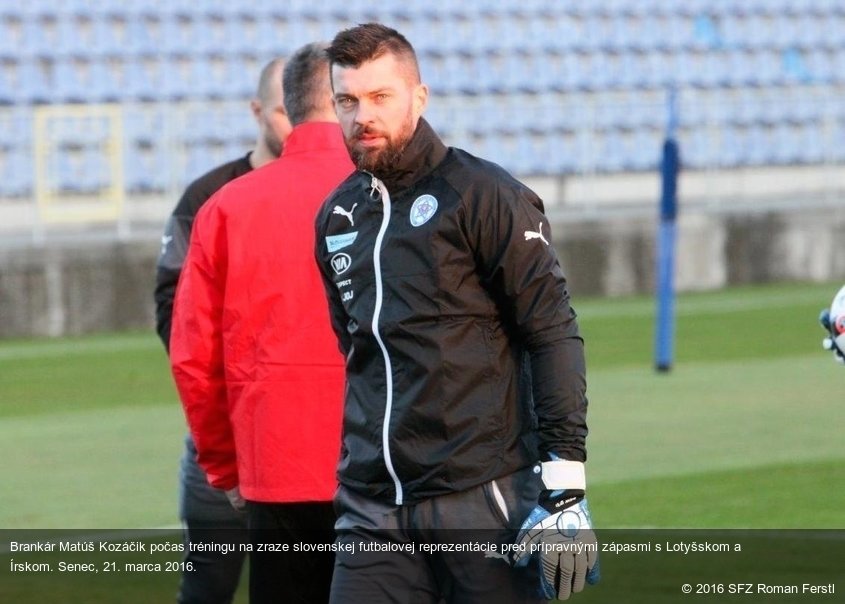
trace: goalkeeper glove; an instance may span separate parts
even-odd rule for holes
[[[845,364],[845,354],[838,344],[837,339],[837,334],[834,326],[831,322],[830,313],[829,309],[823,309],[820,314],[819,321],[824,329],[828,332],[828,336],[823,339],[822,344],[823,348],[832,352],[836,361]]]
[[[540,493],[538,504],[523,523],[516,539],[518,547],[514,560],[516,566],[525,566],[534,554],[540,558],[541,572],[540,578],[542,595],[547,599],[567,600],[573,592],[581,592],[586,584],[597,584],[600,578],[597,541],[594,533],[585,495],[585,476],[583,463],[561,460],[555,457],[552,461],[542,463],[535,467],[535,472],[541,473],[545,489]]]

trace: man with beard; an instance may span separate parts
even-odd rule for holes
[[[540,198],[500,167],[459,149],[446,147],[422,117],[429,91],[421,81],[414,49],[399,32],[372,22],[339,33],[329,47],[334,102],[349,152],[358,169],[326,200],[316,220],[316,252],[329,302],[333,326],[346,361],[347,379],[339,489],[335,499],[339,545],[356,545],[355,554],[339,548],[332,587],[332,602],[414,602],[509,603],[564,599],[598,580],[597,550],[585,497],[586,390],[583,345]]]
[[[155,293],[157,331],[165,347],[169,351],[173,303],[177,284],[185,258],[194,219],[198,211],[215,192],[229,182],[278,158],[291,128],[283,102],[282,75],[285,60],[278,58],[265,65],[261,72],[255,98],[249,104],[258,128],[258,134],[253,149],[244,156],[219,166],[198,178],[187,187],[166,224],[157,265]],[[192,568],[182,574],[178,599],[179,604],[226,604],[231,602],[237,587],[246,553],[237,551],[224,555],[218,551],[194,551],[189,547],[192,542],[212,541],[217,538],[229,541],[245,540],[246,515],[242,509],[234,509],[224,492],[211,487],[196,461],[197,452],[192,438],[188,433],[181,461],[179,481],[179,514],[184,527],[186,568]]]

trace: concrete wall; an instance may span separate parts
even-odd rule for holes
[[[699,213],[681,214],[679,218],[676,284],[680,291],[716,289],[730,285],[779,281],[810,281],[845,280],[845,206],[736,214],[730,213]],[[554,241],[574,295],[620,295],[651,292],[654,288],[654,266],[656,217],[622,216],[611,219],[557,222],[554,226]]]
[[[51,244],[44,247],[0,247],[0,338],[61,335],[124,329],[152,329],[154,268],[159,246],[157,233],[142,241]],[[679,219],[677,285],[683,291],[713,289],[735,284],[789,280],[804,281],[845,280],[845,206],[747,213],[682,213]],[[633,215],[599,220],[562,218],[553,223],[553,238],[574,295],[621,295],[653,291],[656,219],[650,215]]]
[[[0,248],[0,337],[18,337],[72,335],[100,331],[140,328],[152,328],[154,315],[152,294],[154,281],[154,267],[159,247],[157,240],[149,242],[72,244],[57,244],[39,247]]]

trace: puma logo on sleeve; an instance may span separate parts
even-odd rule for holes
[[[538,231],[528,231],[528,230],[524,232],[524,236],[526,241],[534,239],[538,239],[547,245],[549,245],[549,243],[545,238],[542,233],[542,221],[538,227]]]

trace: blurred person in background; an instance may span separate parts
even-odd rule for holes
[[[282,75],[284,60],[278,57],[262,68],[255,98],[250,101],[250,108],[259,130],[254,147],[244,156],[217,167],[193,181],[186,189],[166,224],[157,265],[155,294],[157,331],[165,347],[169,351],[173,303],[176,289],[187,251],[194,218],[199,210],[214,193],[229,182],[278,158],[291,129],[283,101]],[[244,511],[234,509],[224,492],[210,486],[204,472],[196,462],[196,449],[189,433],[185,439],[185,447],[181,462],[179,481],[179,515],[184,527],[186,551],[184,559],[193,569],[182,573],[178,601],[183,604],[222,604],[231,602],[237,588],[246,552],[223,554],[213,551],[190,551],[189,543],[211,541],[214,535],[242,541],[246,540],[246,515]]]
[[[564,599],[599,579],[596,545],[585,497],[587,410],[584,349],[564,276],[550,240],[550,227],[539,197],[499,166],[444,144],[422,116],[428,97],[412,46],[400,33],[375,22],[338,32],[329,48],[335,106],[348,147],[358,169],[326,200],[317,218],[316,256],[322,272],[334,329],[346,358],[347,382],[337,507],[339,545],[358,545],[355,554],[339,548],[330,599],[334,603],[439,602],[494,604]],[[452,539],[469,537],[468,530],[477,538],[457,545],[494,542],[487,551],[449,549]],[[526,548],[517,556],[501,553],[517,542]],[[423,545],[446,548],[429,556],[419,550]],[[529,556],[533,546],[549,548],[541,557]]]
[[[197,459],[213,487],[226,491],[233,502],[245,501],[252,551],[250,555],[250,602],[318,603],[328,601],[335,554],[325,549],[335,540],[332,498],[336,491],[345,368],[331,329],[321,279],[314,260],[314,217],[323,200],[353,169],[332,104],[328,60],[323,46],[311,43],[291,55],[284,70],[284,103],[292,128],[279,159],[222,187],[198,213],[174,303],[170,356],[173,373],[198,454]],[[291,544],[289,552],[258,552],[260,545]],[[295,551],[292,544],[301,542],[319,545],[317,551]]]

